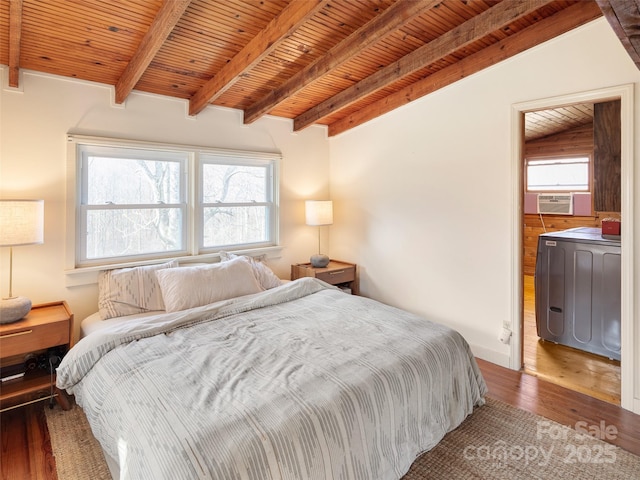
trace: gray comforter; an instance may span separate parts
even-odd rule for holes
[[[118,461],[121,479],[399,479],[421,452],[431,449],[481,403],[487,388],[465,340],[455,331],[412,314],[366,298],[348,295],[314,278],[306,278],[260,293],[185,311],[149,317],[95,333],[80,341],[66,356],[58,369],[57,386],[75,394],[105,452]]]

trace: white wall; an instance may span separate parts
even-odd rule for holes
[[[2,72],[3,86],[0,98],[0,198],[37,198],[45,200],[45,244],[14,248],[13,294],[29,297],[35,304],[66,299],[78,321],[97,310],[97,289],[96,284],[66,288],[65,263],[65,246],[73,240],[73,233],[65,229],[66,173],[66,134],[71,133],[222,148],[281,153],[280,229],[281,257],[269,261],[270,266],[283,278],[289,278],[291,263],[305,262],[317,247],[317,230],[304,225],[304,199],[328,197],[329,151],[325,127],[311,127],[299,133],[292,133],[292,121],[266,117],[248,126],[243,125],[241,111],[209,107],[196,117],[188,117],[186,101],[133,92],[124,106],[112,104],[113,89],[105,86],[38,74],[34,72],[22,72],[19,90],[7,87],[8,72],[5,67]],[[4,298],[8,293],[8,247],[0,250],[0,291]]]
[[[640,82],[639,72],[604,19],[599,19],[584,26],[331,139],[331,192],[336,208],[330,248],[333,256],[359,263],[362,294],[399,306],[456,328],[465,336],[478,356],[508,367],[511,349],[497,340],[503,321],[511,321],[512,289],[512,259],[518,254],[512,250],[512,188],[512,168],[517,159],[511,158],[511,110],[515,103],[612,86]],[[640,171],[635,168],[635,279],[640,277]],[[640,101],[636,91],[635,138],[640,138]],[[638,302],[633,317],[636,329],[636,345],[640,346]],[[639,158],[640,142],[635,142],[635,157]],[[637,355],[633,364],[640,365]]]

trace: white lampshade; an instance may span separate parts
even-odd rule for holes
[[[307,200],[305,204],[306,224],[310,226],[316,226],[320,227],[325,225],[331,225],[333,222],[333,209],[332,200],[322,201]],[[330,260],[328,256],[320,253],[320,228],[318,230],[318,254],[311,256],[310,261],[312,266],[320,268],[325,267],[329,264]]]
[[[0,200],[0,246],[14,246],[36,244],[42,244],[44,235],[44,200]]]
[[[329,200],[325,201],[319,201],[309,200],[305,202],[306,224],[312,226],[332,225],[333,221],[333,212],[332,201]]]
[[[13,247],[25,245],[42,244],[44,235],[44,200],[0,200],[0,246],[10,246],[9,259],[9,296],[0,300],[0,324],[15,322],[27,315],[31,309],[32,303],[30,299],[22,296],[13,296],[12,285],[13,257]]]

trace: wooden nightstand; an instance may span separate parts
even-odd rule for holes
[[[320,268],[314,267],[309,263],[295,264],[291,266],[291,281],[303,277],[315,277],[324,281],[332,285],[340,286],[344,286],[350,289],[352,294],[356,295],[359,294],[359,289],[356,264],[339,261],[335,260],[331,260],[327,267]]]
[[[52,377],[49,365],[49,354],[55,346],[63,354],[71,348],[73,341],[73,314],[65,301],[34,306],[25,318],[13,323],[0,325],[0,363],[4,377],[6,372],[12,372],[24,365],[27,358],[31,358],[35,368],[28,369],[22,377],[2,382],[0,389],[0,411],[51,398],[52,392],[63,409],[70,408],[69,400],[65,393],[58,390],[55,386],[55,365]]]

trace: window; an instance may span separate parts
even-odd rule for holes
[[[69,137],[75,144],[77,193],[75,226],[76,238],[75,267],[142,261],[150,259],[214,253],[221,249],[234,250],[272,246],[277,244],[277,156],[255,152],[236,152],[123,142]]]
[[[81,199],[79,206],[78,241],[80,248],[79,263],[109,262],[117,258],[169,254],[186,254],[187,215],[185,174],[187,166],[187,154],[111,147],[80,145]]]
[[[590,159],[587,155],[578,157],[542,158],[528,158],[526,161],[526,189],[530,192],[553,192],[557,191],[566,192],[586,192],[590,191]]]
[[[258,161],[253,162],[228,159],[202,154],[200,163],[201,171],[201,190],[202,194],[200,215],[203,233],[201,245],[203,249],[209,249],[241,244],[259,244],[270,243],[273,219],[272,164]]]

